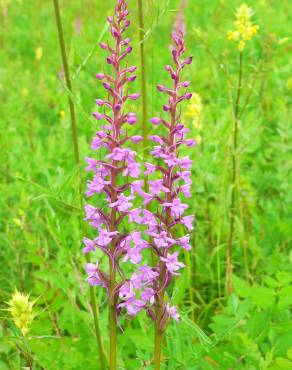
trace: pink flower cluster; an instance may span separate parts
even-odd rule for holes
[[[96,75],[97,79],[102,81],[108,97],[104,100],[96,99],[98,110],[92,114],[98,121],[105,120],[92,142],[92,150],[106,150],[104,160],[87,158],[87,170],[93,172],[93,178],[87,183],[87,197],[104,194],[106,206],[99,208],[89,204],[85,206],[86,220],[98,231],[98,236],[92,240],[84,237],[84,253],[94,252],[99,247],[109,258],[111,269],[119,270],[122,281],[115,283],[115,288],[111,286],[109,275],[100,269],[99,263],[86,263],[87,280],[89,284],[103,286],[111,294],[115,295],[117,314],[124,308],[131,317],[144,308],[154,320],[158,320],[162,331],[170,317],[179,320],[177,309],[164,301],[164,293],[175,275],[179,274],[184,265],[179,259],[180,249],[191,250],[189,233],[193,228],[193,216],[185,214],[188,207],[181,199],[190,197],[192,161],[186,156],[179,157],[179,148],[184,145],[190,147],[195,145],[194,140],[185,138],[188,131],[180,121],[179,104],[190,99],[192,95],[186,90],[190,82],[181,80],[183,68],[192,62],[192,58],[183,58],[185,51],[183,33],[178,30],[173,33],[173,47],[172,51],[173,67],[167,64],[166,69],[172,81],[172,87],[157,85],[158,91],[167,95],[167,101],[163,108],[164,114],[168,118],[156,117],[151,119],[152,124],[161,126],[162,135],[152,135],[148,138],[155,143],[151,152],[153,161],[145,163],[146,171],[142,175],[135,151],[128,147],[127,143],[137,143],[143,139],[139,135],[129,136],[122,126],[136,124],[136,113],[125,111],[125,103],[129,100],[136,100],[140,94],[128,94],[127,84],[135,80],[135,67],[122,66],[124,60],[132,50],[129,38],[123,38],[123,34],[129,25],[127,3],[123,0],[117,0],[114,18],[108,17],[111,33],[116,45],[101,43],[101,48],[108,51],[107,63],[112,66],[113,74],[109,75],[102,73]],[[119,264],[120,260],[124,262],[129,261],[137,268],[130,278],[126,278]],[[150,248],[155,256],[156,263],[151,267],[144,263],[142,252]],[[144,192],[142,176],[149,177],[149,193]],[[135,226],[135,231],[125,232],[124,221]],[[163,308],[158,315],[157,307]],[[137,201],[140,206],[133,208]],[[177,236],[185,229],[184,235]]]
[[[134,125],[137,119],[135,113],[126,111],[125,106],[128,100],[135,100],[139,98],[139,93],[129,94],[127,85],[136,79],[135,71],[136,67],[127,65],[126,58],[132,51],[129,38],[123,36],[130,24],[128,17],[129,12],[125,1],[117,0],[114,17],[107,17],[114,44],[106,43],[100,43],[101,49],[109,52],[106,61],[112,68],[113,74],[97,73],[96,78],[101,81],[108,97],[96,100],[97,110],[93,115],[97,121],[103,121],[101,128],[96,134],[92,141],[91,147],[94,151],[99,150],[106,153],[101,161],[94,158],[86,158],[87,164],[86,170],[93,172],[93,178],[88,181],[86,195],[92,197],[103,194],[105,207],[100,208],[87,203],[85,207],[86,219],[92,227],[96,228],[98,236],[93,239],[83,238],[83,254],[94,252],[97,248],[103,251],[109,258],[111,270],[116,270],[119,265],[119,260],[123,256],[124,261],[129,260],[133,263],[138,263],[141,259],[141,252],[148,244],[141,239],[139,232],[126,233],[123,224],[128,216],[132,221],[136,214],[134,210],[131,215],[135,193],[131,192],[131,182],[141,175],[140,165],[136,160],[136,152],[129,147],[129,143],[139,143],[142,139],[141,135],[128,136],[125,125]],[[87,279],[90,285],[99,285],[105,288],[109,292],[113,290],[118,297],[118,281],[114,287],[110,286],[110,279],[109,274],[101,270],[99,262],[95,264],[91,263],[86,264]]]
[[[182,32],[176,31],[173,35],[173,44],[172,55],[174,67],[167,65],[166,70],[169,74],[173,85],[169,88],[162,85],[157,85],[158,91],[168,95],[167,101],[162,110],[168,114],[168,118],[155,117],[150,120],[155,125],[162,125],[164,129],[164,135],[151,135],[150,139],[155,143],[152,150],[153,162],[145,164],[146,170],[144,174],[149,176],[149,193],[145,193],[142,188],[142,181],[135,181],[132,185],[132,192],[142,196],[144,205],[156,211],[143,210],[144,218],[134,220],[142,225],[147,225],[147,229],[143,232],[150,237],[149,245],[157,256],[157,265],[151,268],[153,279],[147,280],[147,284],[140,284],[138,289],[141,298],[137,299],[135,311],[139,311],[143,306],[153,318],[161,321],[160,325],[163,330],[169,318],[172,317],[177,320],[179,316],[176,307],[172,307],[164,301],[164,293],[174,275],[178,275],[184,264],[178,260],[180,247],[186,250],[191,250],[189,233],[193,228],[194,216],[184,214],[189,206],[181,201],[181,197],[190,197],[191,177],[191,168],[192,162],[187,156],[179,157],[179,148],[183,145],[190,147],[195,146],[195,140],[185,138],[189,130],[180,122],[179,104],[193,96],[185,90],[189,85],[189,81],[182,81],[182,70],[192,62],[192,58],[183,58],[185,46]],[[129,302],[123,303],[127,307],[133,304],[135,295],[132,288]],[[177,237],[180,230],[179,225],[183,225],[183,229],[187,231],[184,236]],[[131,287],[136,285],[132,281],[136,279],[136,272],[126,285]],[[155,306],[163,307],[159,318]],[[143,299],[144,295],[148,299]],[[154,309],[150,308],[154,304]]]

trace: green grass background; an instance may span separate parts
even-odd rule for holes
[[[189,0],[185,14],[188,53],[194,56],[194,63],[184,74],[191,82],[191,89],[202,97],[204,116],[202,130],[197,131],[187,119],[193,137],[201,136],[201,143],[188,153],[193,160],[193,196],[188,202],[191,210],[196,214],[196,227],[192,242],[194,250],[185,257],[188,267],[171,289],[172,299],[180,307],[182,322],[169,325],[164,346],[164,369],[206,370],[211,369],[283,370],[292,368],[291,275],[292,196],[291,185],[291,98],[292,88],[291,31],[292,7],[290,1],[262,0],[246,2],[255,10],[254,21],[261,26],[259,32],[244,50],[243,102],[251,94],[240,124],[240,171],[237,185],[240,193],[237,209],[234,255],[233,295],[225,295],[225,256],[229,222],[232,119],[229,96],[235,94],[235,85],[229,88],[222,68],[228,70],[233,81],[237,79],[238,53],[234,44],[226,40],[226,32],[233,27],[234,11],[241,2],[228,0]],[[37,316],[32,325],[30,342],[36,369],[99,369],[93,321],[89,311],[89,293],[83,269],[84,261],[81,251],[81,238],[90,232],[80,225],[78,170],[74,162],[67,94],[59,78],[63,74],[52,1],[1,0],[0,57],[1,144],[0,159],[1,178],[0,237],[0,303],[3,310],[15,287],[37,299]],[[163,66],[169,63],[170,35],[179,0],[144,0],[145,14],[147,77],[147,90],[149,117],[159,114],[163,101],[155,86],[168,81]],[[111,14],[114,1],[88,0],[78,1],[60,0],[66,42],[72,76],[95,46],[105,24],[105,16]],[[74,97],[77,113],[79,145],[82,159],[90,153],[90,140],[97,127],[91,116],[96,98],[104,95],[94,75],[104,69],[104,53],[97,49],[73,81]],[[153,329],[149,318],[141,314],[133,322],[123,317],[125,332],[119,334],[119,369],[151,369]],[[19,349],[18,332],[6,311],[1,311],[0,336],[0,370],[19,369],[25,365]],[[130,0],[132,26],[129,32],[134,48],[130,61],[139,66],[137,8],[137,1]],[[102,336],[106,349],[108,344],[106,296],[97,288]],[[141,116],[141,103],[134,103],[132,108]],[[86,179],[83,162],[81,168],[83,187]],[[38,60],[35,53],[38,48],[42,48],[42,58]],[[134,85],[139,91],[140,78]],[[137,134],[141,128],[137,125],[134,130]],[[194,29],[200,29],[200,39]],[[77,26],[80,21],[80,34]]]

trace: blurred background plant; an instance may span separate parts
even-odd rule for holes
[[[29,369],[33,369],[33,364],[31,352],[29,344],[30,337],[29,339],[28,335],[31,324],[35,318],[35,314],[33,311],[33,306],[35,302],[30,301],[30,297],[16,290],[15,291],[11,298],[7,303],[8,307],[5,311],[8,311],[15,325],[20,331],[20,335],[15,334],[16,345],[20,352],[20,355],[24,355],[23,356]],[[17,343],[19,339],[21,343]]]
[[[188,2],[185,13],[187,47],[194,56],[194,63],[185,78],[191,80],[191,87],[201,98],[203,117],[200,130],[194,126],[191,116],[185,119],[195,138],[201,137],[201,143],[190,154],[193,160],[194,195],[189,202],[190,212],[196,213],[196,226],[193,237],[193,248],[190,257],[186,256],[188,267],[173,287],[172,302],[179,305],[182,316],[181,324],[170,324],[165,343],[165,369],[261,369],[278,370],[291,368],[291,264],[292,260],[291,243],[291,135],[291,42],[289,35],[292,9],[289,0],[245,2],[254,9],[253,23],[260,26],[259,32],[245,48],[244,79],[242,90],[244,112],[240,118],[239,164],[240,168],[239,186],[240,194],[235,221],[236,237],[233,252],[232,293],[225,297],[226,250],[229,233],[231,134],[230,90],[234,94],[233,85],[228,83],[227,75],[235,82],[238,75],[238,49],[226,36],[233,24],[236,10],[242,2],[226,0]],[[0,237],[1,279],[0,284],[1,308],[5,308],[16,286],[19,291],[30,292],[33,297],[39,296],[38,307],[46,308],[40,317],[31,323],[29,335],[33,362],[36,369],[97,369],[98,356],[85,277],[81,272],[84,261],[81,251],[80,211],[78,173],[73,156],[67,100],[68,94],[59,80],[65,78],[57,46],[57,37],[51,2],[1,1],[0,66],[1,132],[1,185]],[[73,99],[76,107],[80,158],[84,158],[95,127],[90,115],[94,107],[94,100],[102,91],[96,86],[94,77],[104,58],[97,50],[97,41],[105,32],[104,16],[111,14],[112,2],[86,0],[82,2],[64,0],[64,32],[69,51],[69,64],[74,86]],[[165,82],[166,75],[155,66],[167,64],[171,32],[180,0],[146,0],[144,4],[144,43],[147,77],[148,117],[155,116],[161,109],[155,86],[156,81]],[[127,369],[151,369],[152,343],[153,334],[147,318],[142,315],[134,322],[123,321],[126,331],[120,335],[119,367]],[[11,338],[14,326],[7,311],[1,311],[0,340],[0,369],[19,369],[22,356]],[[137,3],[131,0],[134,51],[131,56],[133,65],[139,62],[139,32]],[[105,297],[100,290],[96,295],[101,307],[100,322],[102,336],[107,346]],[[135,86],[138,90],[141,82],[138,78]]]

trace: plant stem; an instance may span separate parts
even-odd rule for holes
[[[58,0],[54,0],[54,6],[56,22],[57,27],[58,31],[59,43],[61,51],[63,65],[65,76],[66,85],[69,91],[72,92],[72,89],[70,77],[68,63],[65,46],[63,30],[61,18],[60,13],[59,2]],[[77,133],[76,117],[75,113],[75,109],[73,101],[70,96],[68,98],[70,111],[71,123],[72,138],[74,150],[74,155],[76,164],[79,165],[79,151]]]
[[[142,128],[143,142],[143,146],[144,152],[147,145],[147,129],[146,125],[147,117],[147,104],[146,81],[146,67],[144,49],[144,35],[145,33],[144,28],[143,9],[142,0],[138,0],[139,20],[139,37],[140,53],[141,75],[141,83],[142,105]]]
[[[97,344],[99,352],[100,358],[100,368],[101,370],[105,370],[105,363],[104,352],[101,337],[99,325],[99,313],[96,296],[94,287],[90,286],[90,294],[92,305],[92,309],[94,318],[94,322],[96,335]],[[89,256],[86,261],[89,262]]]
[[[143,161],[145,164],[146,160],[147,134],[147,103],[146,80],[146,66],[144,48],[144,37],[145,35],[144,24],[143,7],[142,0],[138,0],[138,9],[139,17],[138,15],[139,23],[139,36],[140,56],[141,78],[141,86],[142,108],[142,125],[143,147]],[[148,176],[144,176],[144,190],[147,194],[149,191]],[[155,263],[155,256],[152,250],[151,252],[151,257],[153,266]],[[149,205],[147,205],[145,209],[149,210]],[[150,236],[150,242],[152,239]]]
[[[164,332],[161,329],[160,325],[163,312],[164,294],[164,290],[162,289],[162,285],[164,281],[165,275],[165,269],[161,263],[161,270],[162,268],[160,279],[160,292],[158,295],[156,302],[156,316],[155,327],[154,348],[154,370],[158,370],[160,369],[161,359],[161,346]]]
[[[114,296],[115,282],[115,267],[113,266],[111,260],[110,262],[110,289],[109,310],[109,320],[110,342],[110,370],[116,370],[116,333],[116,304]]]
[[[67,57],[65,45],[64,36],[61,17],[60,13],[59,0],[53,0],[54,4],[54,8],[55,14],[56,24],[58,32],[59,43],[61,52],[62,60],[65,76],[65,80],[67,89],[72,93],[72,87],[70,78],[70,74]],[[71,124],[72,139],[73,143],[75,164],[78,168],[79,187],[80,203],[82,208],[82,196],[81,181],[79,169],[79,164],[80,162],[77,129],[76,118],[74,103],[71,97],[72,96],[68,96],[68,100],[70,112]],[[100,364],[101,370],[105,370],[105,362],[100,331],[99,326],[99,322],[97,302],[94,287],[90,286],[90,294],[91,298],[95,329],[97,344],[99,352]],[[87,262],[89,262],[89,256],[86,257]]]
[[[238,134],[239,108],[240,100],[242,85],[242,69],[243,55],[240,51],[239,58],[239,68],[237,90],[234,112],[233,127],[233,133],[232,168],[231,196],[230,217],[230,224],[228,245],[227,249],[226,262],[226,285],[227,293],[231,293],[232,291],[231,277],[232,271],[232,257],[234,238],[234,228],[236,212],[235,205],[236,188],[238,167],[237,163],[238,157]]]
[[[154,370],[160,370],[161,358],[161,345],[163,337],[163,333],[161,333],[158,327],[158,323],[156,323],[155,332],[155,341],[154,346],[155,344],[154,351]]]
[[[195,306],[193,290],[195,287],[193,283],[192,282],[192,267],[191,258],[189,254],[186,250],[184,254],[186,263],[187,275],[188,287],[190,304],[191,310],[191,315],[193,322],[195,319]]]
[[[25,336],[23,338],[25,350],[26,351],[26,355],[27,365],[30,370],[34,369],[33,368],[33,361],[31,352],[29,343],[29,339]]]

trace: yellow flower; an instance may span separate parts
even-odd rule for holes
[[[191,98],[186,110],[185,116],[192,119],[193,124],[196,129],[201,130],[202,126],[203,110],[202,102],[201,99],[200,95],[196,93],[193,93],[192,98]]]
[[[60,117],[63,118],[65,117],[65,112],[66,111],[62,110],[60,112]]]
[[[243,51],[246,44],[246,41],[250,41],[254,35],[259,31],[259,25],[253,25],[250,19],[252,18],[253,12],[252,8],[248,7],[246,4],[242,4],[236,11],[236,20],[234,23],[235,27],[235,31],[227,31],[227,39],[232,41],[236,41],[238,43],[238,47],[239,51]]]
[[[38,47],[37,49],[36,47],[35,53],[35,57],[37,61],[40,61],[41,60],[43,55],[43,51],[42,47]]]
[[[29,332],[29,328],[35,316],[33,312],[33,306],[34,302],[29,302],[29,295],[26,295],[16,290],[15,290],[10,301],[7,303],[9,307],[7,310],[9,311],[16,326],[20,329],[21,333],[25,336]]]

